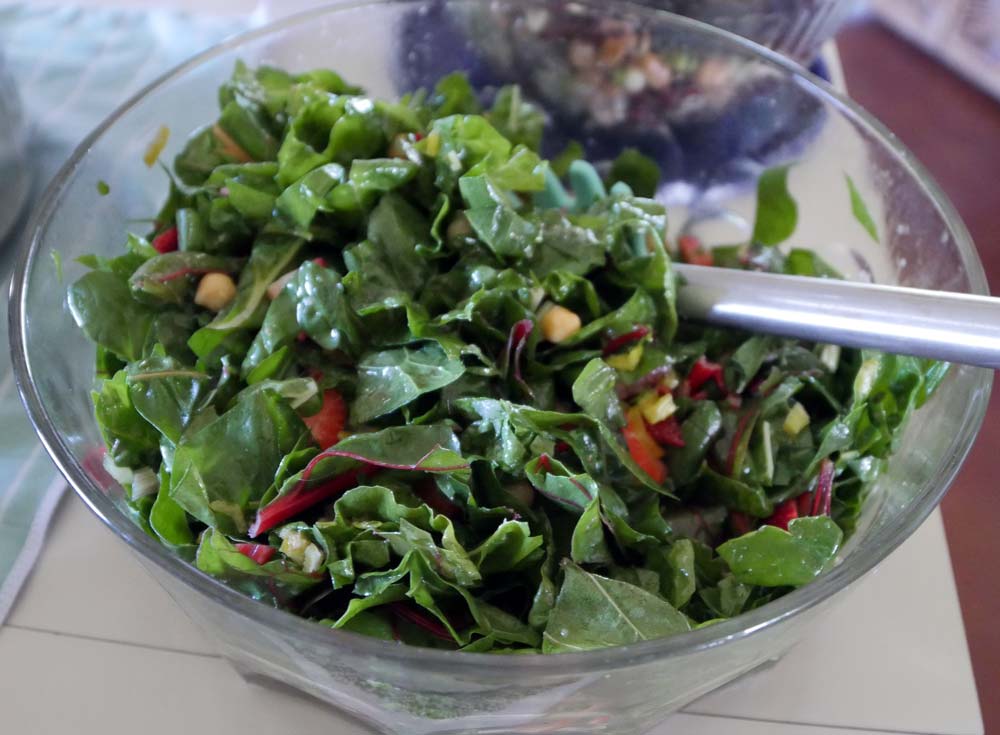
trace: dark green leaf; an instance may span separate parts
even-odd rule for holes
[[[127,361],[141,359],[155,314],[151,308],[135,300],[126,281],[121,277],[108,271],[93,271],[84,275],[69,288],[68,304],[75,321],[90,339]]]
[[[363,356],[358,363],[358,394],[351,408],[351,419],[354,424],[360,424],[399,409],[425,393],[442,388],[458,379],[466,370],[461,360],[449,357],[438,344],[431,342],[417,347],[405,347],[373,353]]]
[[[190,435],[183,437],[175,452],[171,478],[170,496],[175,502],[200,521],[227,534],[243,535],[249,525],[248,512],[271,484],[282,458],[294,448],[306,428],[284,399],[269,391],[257,391],[240,401],[230,410]]]
[[[633,585],[586,572],[577,566],[570,564],[564,568],[565,578],[543,634],[542,651],[546,653],[577,651],[634,643],[675,634],[689,630],[690,626],[686,617],[661,598]]]
[[[843,532],[828,516],[797,518],[789,523],[788,532],[768,524],[743,536],[731,540],[719,546],[718,553],[726,562],[737,579],[743,583],[768,587],[787,586],[800,586],[809,582],[829,566],[840,546]]]

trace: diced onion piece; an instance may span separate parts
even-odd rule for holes
[[[810,424],[810,416],[804,407],[800,403],[795,402],[786,417],[783,424],[783,429],[787,435],[795,437]]]
[[[638,406],[646,422],[650,424],[655,424],[665,420],[675,413],[677,409],[672,394],[668,393],[661,396],[654,392],[647,392],[641,397]]]
[[[323,552],[313,543],[308,543],[303,552],[303,559],[301,563],[304,572],[309,573],[315,573],[320,569],[324,560]]]
[[[156,494],[159,489],[159,479],[156,473],[150,467],[144,467],[133,472],[131,491],[131,496],[133,501],[143,497]]]
[[[677,373],[671,367],[662,378],[659,384],[668,390],[674,390],[680,383],[680,379]]]
[[[306,549],[310,545],[310,541],[302,532],[289,527],[279,530],[278,535],[283,540],[278,550],[287,557],[300,564],[304,563]]]
[[[131,482],[133,477],[133,473],[131,469],[127,467],[122,467],[115,464],[110,455],[105,454],[102,463],[105,470],[110,476],[120,484],[124,485]]]
[[[634,370],[638,365],[641,360],[644,350],[644,345],[640,342],[624,353],[612,355],[605,358],[605,362],[614,369],[626,372]]]
[[[827,344],[821,348],[819,356],[820,362],[832,373],[836,372],[838,367],[841,354],[841,348],[839,345]]]

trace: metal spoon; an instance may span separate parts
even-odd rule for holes
[[[910,288],[680,264],[674,265],[681,284],[678,291],[677,308],[684,316],[718,325],[857,348],[871,348],[886,352],[918,356],[996,369],[1000,368],[1000,298]]]

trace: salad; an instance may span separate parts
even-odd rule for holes
[[[500,88],[485,107],[464,76],[455,73],[398,101],[374,100],[330,70],[299,74],[240,65],[219,93],[220,117],[192,136],[172,166],[170,193],[146,238],[130,233],[121,256],[81,258],[88,271],[68,289],[70,312],[96,347],[95,415],[106,443],[103,468],[124,486],[127,509],[144,531],[203,572],[262,602],[326,625],[414,645],[495,653],[579,651],[673,635],[754,609],[813,579],[832,565],[904,421],[944,377],[946,366],[928,361],[710,328],[677,318],[671,261],[832,277],[835,272],[811,251],[779,247],[795,228],[796,209],[783,168],[761,176],[754,236],[745,243],[709,248],[690,236],[667,242],[665,209],[648,196],[656,189],[657,166],[634,150],[596,167],[568,153],[548,163],[538,156],[546,117],[513,86]]]

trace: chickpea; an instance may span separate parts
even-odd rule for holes
[[[216,312],[220,311],[232,301],[236,294],[236,286],[231,277],[222,273],[207,273],[199,282],[194,300],[196,304]]]
[[[582,325],[581,319],[575,312],[558,305],[552,305],[541,317],[540,324],[544,338],[548,341],[554,343],[559,343],[569,338],[581,329]]]

